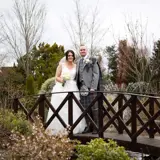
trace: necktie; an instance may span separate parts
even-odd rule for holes
[[[83,56],[81,59],[82,65],[84,61],[84,60]]]

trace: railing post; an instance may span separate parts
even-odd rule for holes
[[[12,107],[15,114],[16,113],[18,112],[18,98],[14,98]]]
[[[73,101],[72,96],[71,96],[68,101],[68,122],[71,128],[73,125]],[[73,135],[73,131],[70,131],[69,136],[71,137]],[[72,92],[67,93],[73,95],[73,92]]]
[[[46,95],[42,94],[40,96],[40,101],[38,111],[39,116],[40,116],[43,123],[44,125],[45,119],[45,96]]]
[[[101,95],[99,99],[98,100],[98,117],[99,121],[97,122],[99,122],[98,127],[98,131],[100,131],[103,127],[103,117],[104,119],[103,111],[102,106],[103,108],[103,93],[101,92],[102,93],[97,93]],[[103,133],[99,133],[99,137],[103,138],[104,137],[104,133],[102,132]]]
[[[148,98],[150,99],[149,104],[149,112],[152,117],[154,114],[154,99],[152,98]],[[152,121],[149,126],[149,136],[150,138],[154,138],[154,133],[155,135],[154,130],[154,122]]]
[[[137,104],[137,96],[133,95],[132,97],[133,97],[131,108],[131,134],[134,135],[137,131],[137,125],[136,114],[137,108],[136,110]],[[136,143],[137,141],[137,137],[133,138],[135,139],[132,139],[132,143]]]
[[[118,102],[118,112],[123,106],[123,94],[120,94]],[[118,121],[118,132],[119,134],[123,134],[123,126],[121,122],[120,121],[119,119]],[[123,121],[123,112],[119,114],[119,116]]]

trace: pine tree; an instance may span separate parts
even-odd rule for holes
[[[113,46],[107,46],[105,50],[106,54],[107,52],[108,58],[108,68],[110,76],[111,82],[112,80],[115,84],[116,80],[117,74],[117,54],[116,50],[115,45],[111,45]]]
[[[156,88],[158,92],[160,88],[160,83],[159,85],[160,79],[160,40],[158,40],[158,41],[154,43],[154,46],[152,54],[151,63],[152,72],[154,73],[154,76],[152,80],[153,84],[156,84]]]
[[[29,75],[26,80],[26,91],[28,95],[33,95],[35,92],[34,84],[34,80],[32,75]]]
[[[37,46],[34,46],[31,52],[31,63],[30,67],[31,74],[33,77],[35,86],[34,90],[35,94],[40,88],[42,83],[46,81],[48,79],[55,76],[56,69],[60,60],[64,55],[64,48],[62,45],[58,45],[55,43],[52,45],[47,44],[43,43],[41,43]],[[26,63],[25,58],[26,60],[26,55],[24,55],[24,56],[17,60],[18,64],[16,68],[17,72],[19,72],[23,75],[24,79],[24,85],[26,86],[25,82],[27,82],[27,78],[24,71],[22,66],[22,62],[24,62]],[[23,61],[22,60],[23,58]]]
[[[32,73],[34,73],[34,77],[35,81],[38,81],[39,77],[41,77],[41,81],[42,83],[49,78],[54,77],[55,75],[56,69],[60,60],[64,55],[64,50],[63,46],[59,46],[55,43],[51,46],[48,44],[41,43],[38,47],[36,47],[32,50],[33,58],[33,64]]]
[[[118,52],[117,67],[118,71],[117,72],[117,81],[116,81],[120,88],[122,83],[126,84],[127,78],[127,71],[128,65],[127,67],[128,62],[127,57],[129,55],[129,51],[128,47],[127,42],[126,40],[121,40],[119,41]]]

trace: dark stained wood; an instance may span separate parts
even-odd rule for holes
[[[109,102],[105,97],[104,100],[104,101],[108,106],[114,115],[113,116],[107,123],[100,132],[104,132],[111,124],[114,124],[112,123],[116,120],[114,119],[118,119],[121,123],[123,126],[123,127],[130,137],[131,137],[131,133],[127,127],[124,123],[122,119],[121,118],[120,116],[119,118],[120,113],[125,110],[129,102],[130,104],[133,98],[132,96],[123,106],[124,107],[122,107],[116,112],[113,108]]]
[[[70,126],[74,125],[73,124],[73,99],[72,98],[73,92],[69,92],[70,97],[68,101],[68,121]],[[73,134],[73,130],[70,131],[70,136],[74,135]]]
[[[19,106],[25,114],[26,115],[26,119],[31,120],[29,121],[34,122],[34,120],[31,115],[30,116],[27,110],[19,100],[18,99],[18,104]]]
[[[131,96],[133,97],[132,102],[131,112],[131,116],[132,124],[131,122],[132,127],[131,125],[131,131],[132,133],[130,134],[134,135],[137,131],[137,121],[136,117],[137,103],[137,96],[133,95],[135,96]],[[137,137],[133,137],[133,135],[131,138],[133,143],[136,143],[137,139]]]
[[[48,122],[45,123],[44,127],[47,128],[48,126],[56,116],[58,119],[64,127],[65,128],[68,126],[66,124],[63,120],[61,116],[60,118],[60,115],[58,113],[62,108],[67,101],[70,97],[69,93],[65,98],[64,96],[64,99],[56,110],[55,109],[52,105],[51,103],[49,106],[51,110],[52,110],[54,114],[52,115],[48,121]]]
[[[18,102],[19,102],[18,98],[15,98],[13,101],[13,110],[16,114],[18,111]]]
[[[140,151],[149,154],[160,156],[160,125],[156,122],[160,120],[160,105],[159,101],[160,97],[152,95],[143,95],[133,94],[129,93],[115,92],[117,95],[112,102],[108,100],[104,93],[99,91],[89,106],[85,110],[79,100],[75,97],[74,92],[69,92],[67,95],[58,107],[54,108],[47,98],[45,94],[39,95],[33,106],[30,110],[27,110],[24,105],[20,101],[18,97],[13,100],[13,110],[16,114],[20,108],[25,114],[26,118],[34,122],[32,116],[37,108],[38,112],[41,117],[44,124],[44,128],[47,128],[52,121],[56,117],[65,128],[67,127],[67,123],[63,121],[63,117],[59,116],[59,112],[63,107],[65,103],[68,103],[68,120],[70,127],[70,131],[69,138],[76,138],[82,141],[82,143],[85,143],[93,138],[101,137],[106,140],[111,139],[117,140],[118,144],[122,145],[128,149],[132,151]],[[98,134],[78,134],[74,135],[73,133],[74,129],[86,115],[92,124],[97,130]],[[89,114],[89,111],[96,102],[98,102],[98,114],[99,120],[97,125]],[[73,123],[73,102],[75,102],[78,106],[82,112],[78,119]],[[51,109],[54,113],[46,123],[45,116],[45,109],[46,107]],[[131,115],[126,123],[123,118],[126,109],[128,109],[131,111]],[[112,124],[116,128],[114,133],[107,131]],[[145,97],[145,101],[140,101],[140,97]],[[104,117],[107,117],[107,122],[106,120],[104,124]],[[141,115],[143,114],[145,116],[145,120]],[[156,104],[156,109],[154,108]],[[117,109],[114,107],[117,106]]]
[[[40,96],[37,100],[34,105],[28,113],[28,116],[31,116],[41,101],[42,98],[44,98]]]
[[[123,106],[123,94],[121,94],[119,95],[118,106],[118,110],[120,110]],[[123,132],[123,126],[120,120],[118,118],[118,130],[119,134],[122,134]],[[120,115],[119,115],[122,120],[123,120],[123,112],[121,112]]]
[[[151,116],[154,116],[154,99],[152,98],[148,98],[150,99],[149,108],[149,112]],[[154,138],[154,121],[152,121],[149,126],[149,131],[150,129],[149,133],[149,137],[151,138]]]
[[[98,105],[99,109],[98,112],[98,116],[99,122],[98,120],[99,125],[98,123],[99,127],[98,125],[98,130],[97,130],[99,133],[99,137],[103,138],[104,137],[104,133],[103,132],[99,132],[99,130],[101,130],[103,127],[103,115],[104,117],[103,112],[103,97],[104,97],[102,93],[97,93],[100,94],[100,98],[98,100]]]
[[[43,123],[44,125],[45,119],[45,95],[43,94],[40,95],[40,100],[38,110],[39,116],[40,116]]]
[[[140,112],[143,111],[143,112],[149,120],[152,116],[151,116],[149,112],[148,114],[148,111],[146,109],[146,105],[144,105],[138,100],[139,103],[138,104],[140,108],[139,108],[137,112],[137,116],[142,120],[140,121],[144,121],[139,117]],[[158,133],[159,132],[160,134],[160,128],[153,120],[153,127],[155,127]],[[147,134],[151,134],[149,132],[149,129],[145,128],[145,130],[149,133]],[[147,101],[149,105],[149,101],[147,99]],[[145,124],[143,123],[142,123],[143,125]],[[152,107],[154,107],[153,105]],[[146,104],[146,103],[145,102],[145,104]]]

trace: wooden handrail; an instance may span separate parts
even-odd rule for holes
[[[134,95],[129,94],[129,98],[125,96],[122,92],[116,93],[117,95],[112,102],[109,101],[103,92],[98,91],[96,96],[88,107],[85,110],[82,105],[76,97],[73,92],[69,92],[57,109],[54,108],[47,98],[45,94],[39,95],[36,101],[33,105],[33,107],[29,110],[20,102],[19,98],[14,98],[13,103],[13,110],[16,114],[20,108],[25,114],[27,119],[34,121],[32,115],[37,108],[38,112],[46,129],[48,126],[55,117],[57,117],[64,127],[67,127],[67,123],[63,121],[63,117],[60,117],[59,112],[68,100],[68,114],[69,112],[68,121],[71,128],[70,136],[74,135],[73,134],[73,130],[86,115],[90,121],[97,130],[99,137],[104,137],[104,133],[107,128],[111,125],[113,125],[119,134],[126,133],[130,137],[131,141],[135,143],[139,135],[145,130],[150,138],[154,138],[155,134],[158,133],[160,134],[160,126],[155,122],[160,116],[160,108],[159,97],[153,97],[153,95],[149,96],[147,95],[144,102],[140,101],[138,96],[142,96],[143,95],[132,94]],[[99,122],[98,127],[92,118],[88,113],[90,109],[98,101],[98,112]],[[79,118],[73,123],[73,101],[76,103],[82,112]],[[46,123],[45,117],[45,113],[46,107],[51,109],[54,113]],[[131,117],[125,123],[123,118],[124,116],[124,112],[128,107],[131,112]],[[140,115],[142,112],[148,119],[147,121],[143,119]],[[105,125],[103,120],[105,116],[109,119],[108,120]],[[118,110],[113,109],[117,104]],[[155,105],[157,106],[157,110],[155,110]],[[137,122],[139,121],[140,129]],[[61,93],[56,93],[59,94]]]

